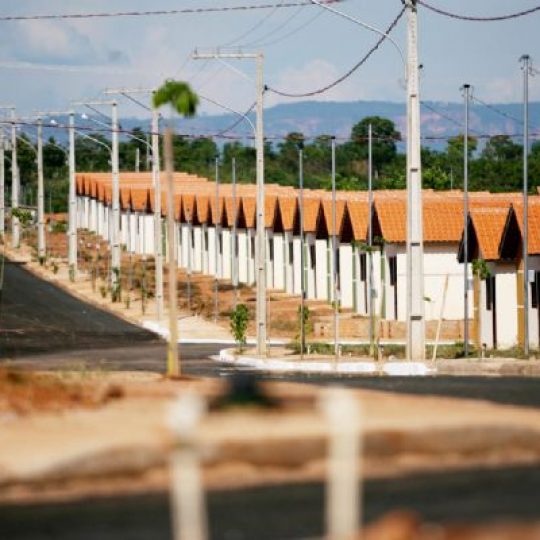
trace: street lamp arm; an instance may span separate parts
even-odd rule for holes
[[[242,118],[247,122],[248,122],[255,135],[256,129],[254,125],[247,115],[229,107],[219,102],[218,102],[211,98],[204,96],[199,93],[199,97],[205,100],[233,113]]]
[[[343,18],[361,26],[366,29],[370,31],[378,34],[383,36],[391,42],[396,49],[399,54],[403,64],[406,68],[407,64],[405,56],[403,51],[399,45],[388,33],[358,19],[340,11],[328,5],[323,3],[319,0],[311,0],[312,3]]]
[[[92,136],[75,129],[74,131],[80,136],[89,140],[93,141],[93,142],[106,148],[112,156],[112,149],[110,146],[96,138]]]

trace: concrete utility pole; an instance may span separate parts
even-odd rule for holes
[[[38,255],[38,260],[42,263],[45,259],[46,255],[45,232],[44,201],[44,187],[43,164],[43,131],[42,118],[38,116],[37,123],[37,170],[38,174],[37,183],[37,216],[38,228],[37,233]]]
[[[219,266],[218,262],[219,258],[219,245],[220,225],[219,218],[220,220],[219,203],[219,156],[215,156],[215,207],[216,211],[214,232],[214,257],[215,261],[214,298],[214,322],[217,323],[219,312],[219,299],[218,295],[219,291]]]
[[[136,150],[135,161],[135,172],[139,173],[140,171],[140,150],[137,146]]]
[[[464,352],[465,358],[468,358],[469,352],[469,307],[468,303],[469,295],[468,258],[469,260],[468,245],[468,215],[469,211],[468,196],[469,157],[469,147],[468,143],[469,135],[469,115],[470,93],[471,88],[469,84],[465,84],[463,87],[465,106],[465,123],[464,146],[464,172],[463,193],[464,199],[463,210],[464,230],[463,234],[464,250]]]
[[[161,205],[160,155],[159,152],[159,113],[156,109],[152,109],[152,171],[154,191],[154,233],[155,271],[155,288],[157,315],[159,321],[163,318],[163,253],[162,244]]]
[[[264,173],[264,148],[263,125],[264,95],[264,82],[263,77],[264,55],[260,53],[248,53],[234,52],[230,53],[218,51],[211,53],[193,53],[193,59],[252,59],[256,61],[256,127],[255,131],[256,151],[257,204],[256,254],[256,283],[257,291],[256,312],[257,334],[257,355],[266,356],[267,350],[267,322],[266,299],[266,249],[265,216]]]
[[[523,230],[522,235],[523,239],[522,243],[523,251],[523,307],[524,335],[523,347],[525,356],[529,357],[529,278],[528,273],[529,269],[528,258],[528,163],[529,141],[529,76],[531,68],[529,55],[524,55],[519,59],[522,63],[523,77],[523,99],[524,105],[523,112],[524,114],[523,155]]]
[[[3,129],[0,129],[0,238],[4,239],[3,238],[5,233],[5,142]]]
[[[71,276],[75,277],[77,270],[77,235],[76,212],[76,195],[75,172],[75,133],[74,114],[72,111],[69,115],[69,194],[68,217],[68,264],[71,272]]]
[[[336,363],[339,358],[339,315],[340,293],[338,285],[338,275],[337,266],[338,262],[337,227],[336,202],[336,139],[332,136],[331,143],[331,173],[332,195],[332,282],[333,290],[334,312],[334,355]]]
[[[112,172],[113,176],[112,189],[112,243],[111,257],[112,275],[112,283],[113,289],[118,286],[120,281],[121,265],[120,238],[119,228],[120,224],[119,181],[119,133],[117,104],[115,100],[112,103]]]
[[[408,47],[407,90],[408,94],[407,105],[408,126],[407,135],[407,273],[407,359],[414,361],[423,361],[425,357],[424,284],[423,251],[423,221],[421,155],[420,138],[420,109],[418,65],[417,16],[417,0],[406,0],[408,11]]]
[[[157,317],[160,321],[163,317],[163,248],[162,239],[163,237],[161,216],[162,212],[161,199],[160,162],[159,137],[159,124],[160,114],[157,110],[144,104],[130,96],[140,94],[153,94],[155,90],[147,88],[118,88],[114,89],[108,89],[103,92],[107,95],[122,95],[152,114],[151,131],[151,144],[146,140],[139,139],[131,135],[132,139],[145,143],[146,149],[146,169],[148,169],[149,158],[151,154],[152,166],[152,179],[154,190],[154,248],[155,270],[155,293]]]
[[[232,281],[234,289],[234,307],[236,310],[238,297],[238,266],[237,235],[237,205],[236,182],[236,158],[232,157],[232,187],[233,213],[234,219],[232,229],[232,237],[231,246],[232,255],[231,259],[232,263]]]
[[[12,178],[11,199],[12,215],[11,221],[12,225],[12,248],[17,249],[20,247],[20,223],[18,217],[13,215],[13,211],[19,208],[19,191],[20,187],[19,182],[19,175],[17,155],[17,139],[15,119],[15,109],[12,107],[11,112],[12,121],[11,128],[11,146],[12,156],[11,160]]]
[[[111,282],[113,289],[117,288],[121,277],[120,225],[120,207],[119,196],[120,190],[119,185],[120,181],[119,174],[119,132],[117,102],[114,100],[100,100],[96,101],[86,101],[74,102],[73,105],[85,106],[91,108],[98,106],[111,106],[112,110],[111,115],[111,128],[112,148],[111,155],[112,177],[112,215],[111,238]],[[75,257],[74,264],[70,261],[70,265],[75,264],[76,269],[76,245],[74,249]],[[73,173],[73,191],[75,195],[75,177]],[[75,231],[74,236],[76,242],[76,222],[74,222]],[[76,210],[76,201],[73,206]]]
[[[368,205],[369,209],[368,228],[368,286],[369,290],[368,301],[369,325],[369,343],[370,348],[369,353],[372,358],[374,354],[375,329],[374,320],[374,306],[373,297],[374,293],[373,274],[373,230],[372,226],[373,214],[373,163],[372,142],[373,136],[371,123],[368,127]]]
[[[304,186],[303,163],[303,142],[300,141],[298,151],[299,179],[299,218],[300,254],[300,292],[301,296],[300,309],[300,357],[302,361],[304,357],[305,339],[305,302],[306,294],[305,290],[306,286],[305,279],[305,263],[304,230]]]

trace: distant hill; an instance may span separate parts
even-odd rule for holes
[[[381,116],[393,120],[401,133],[406,131],[406,109],[404,103],[379,101],[331,102],[305,101],[278,105],[265,109],[265,134],[275,136],[283,136],[292,131],[299,131],[310,137],[323,134],[334,134],[340,137],[349,137],[353,125],[367,116]],[[522,105],[515,103],[494,104],[495,107],[508,116],[505,117],[484,106],[473,103],[470,112],[472,135],[480,133],[490,135],[501,133],[521,134],[522,125],[508,117],[522,119]],[[445,137],[455,135],[462,132],[463,114],[463,105],[459,103],[428,102],[421,108],[422,120],[422,134],[426,136]],[[238,121],[239,117],[233,114],[205,115],[182,121],[178,126],[180,132],[196,135],[218,133]],[[531,131],[540,131],[540,102],[533,102],[530,106]],[[139,126],[145,129],[149,127],[149,121],[133,118],[125,118],[120,120],[124,130]],[[240,122],[231,133],[248,135],[251,128],[244,122]],[[435,141],[425,141],[426,145],[439,147],[442,143]],[[439,115],[433,109],[454,120],[453,122]],[[64,139],[58,132],[58,139]],[[250,118],[255,119],[252,112]]]

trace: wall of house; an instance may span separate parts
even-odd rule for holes
[[[517,304],[516,285],[516,271],[514,263],[506,263],[498,262],[493,265],[496,282],[496,304],[497,326],[497,348],[502,349],[510,348],[516,346],[518,339]]]

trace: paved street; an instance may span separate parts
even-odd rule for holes
[[[92,369],[165,371],[165,344],[152,334],[99,309],[82,302],[56,287],[35,277],[20,265],[7,262],[5,269],[5,280],[0,317],[0,360],[12,359],[16,365],[41,369]],[[280,375],[269,374],[261,376],[268,380],[284,380],[315,384],[336,384],[402,393],[441,395],[494,401],[536,407],[540,407],[540,378],[492,377],[433,377],[421,378],[399,377],[336,377],[324,375]],[[227,377],[236,370],[232,366],[218,364],[208,357],[217,353],[223,345],[213,344],[180,346],[184,372],[195,376],[212,377]]]
[[[540,468],[514,468],[496,471],[482,470],[440,474],[428,474],[398,479],[371,481],[366,484],[364,500],[364,517],[368,522],[390,511],[400,508],[416,511],[427,520],[478,523],[495,518],[533,520],[538,518],[538,505],[537,494],[540,489]],[[127,540],[167,540],[171,538],[168,499],[165,494],[119,497],[69,503],[34,506],[0,507],[0,530],[5,538],[20,540],[109,540],[121,538]],[[323,535],[324,503],[324,492],[322,484],[298,484],[209,493],[208,500],[212,540],[263,540],[313,538]]]

